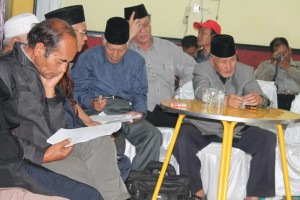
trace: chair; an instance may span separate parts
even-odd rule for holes
[[[290,187],[292,196],[300,196],[300,139],[300,123],[295,123],[297,124],[292,124],[288,125],[285,131],[285,145],[287,161],[289,175],[290,183]],[[280,151],[278,146],[276,149],[276,161],[275,170],[276,192],[276,198],[268,198],[268,200],[282,198],[280,197],[285,196],[285,191],[283,179],[282,169],[280,157]],[[300,114],[300,95],[297,95],[295,99],[292,104],[290,111]]]
[[[197,155],[199,158],[206,165],[202,165],[200,172],[201,174],[203,185],[204,190],[207,195],[208,199],[217,199],[217,189],[218,185],[219,171],[221,151],[222,146],[221,143],[211,143],[206,147],[200,151],[199,151]],[[246,195],[246,184],[248,179],[249,173],[249,169],[251,156],[247,154],[241,150],[236,148],[232,148],[231,161],[231,166],[229,178],[227,198],[230,200],[237,200],[244,199]],[[273,83],[268,81],[258,81],[259,84],[263,91],[269,98],[272,102],[272,106],[276,108],[277,106],[277,89]],[[160,149],[160,156],[159,160],[163,162],[165,157],[174,129],[172,128],[158,127],[162,133],[163,139],[163,143]],[[193,99],[196,97],[194,95],[192,81],[191,81],[178,88],[177,93],[180,99]],[[134,147],[126,140],[126,149],[125,154],[132,159],[134,157],[135,153]],[[179,167],[177,161],[172,154],[170,161],[170,165],[171,163],[175,168],[177,173],[179,173]]]

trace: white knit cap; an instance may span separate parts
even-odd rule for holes
[[[11,38],[20,35],[28,33],[34,25],[34,24],[39,23],[39,22],[38,18],[34,15],[30,13],[25,13],[17,15],[13,17],[12,17],[5,22],[4,27],[4,37],[7,38]]]

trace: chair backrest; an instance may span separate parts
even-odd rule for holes
[[[265,95],[269,96],[268,97],[271,101],[271,107],[276,108],[278,107],[277,102],[277,87],[276,87],[274,82],[272,81],[257,80],[257,81]]]
[[[300,123],[295,123],[297,124],[291,124],[286,128],[285,135],[285,141],[290,144],[300,144]],[[292,103],[290,111],[300,114],[300,94],[298,94],[295,98],[295,99]]]
[[[190,81],[181,86],[177,89],[177,93],[179,94],[179,99],[195,99],[194,91],[193,89],[193,85],[192,81]]]

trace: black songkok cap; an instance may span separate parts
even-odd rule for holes
[[[219,35],[214,35],[211,40],[211,54],[217,57],[223,58],[227,58],[232,56],[236,54],[235,45],[233,37],[229,35],[221,34]]]
[[[46,19],[57,18],[64,20],[69,24],[72,25],[80,23],[85,22],[85,17],[83,7],[82,5],[73,5],[75,6],[70,6],[58,9],[50,12],[44,15]]]
[[[110,43],[116,45],[121,45],[127,43],[129,39],[129,24],[124,18],[118,17],[113,17],[109,19],[106,24],[106,27],[104,35],[106,40]]]
[[[129,20],[132,13],[133,12],[135,11],[135,14],[134,19],[140,19],[144,17],[149,16],[149,15],[144,5],[145,4],[140,4],[140,5],[129,7],[124,8],[124,13],[126,21],[127,20]]]

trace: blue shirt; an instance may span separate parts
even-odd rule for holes
[[[144,58],[134,51],[129,49],[120,61],[115,64],[110,63],[106,56],[104,46],[98,46],[87,50],[81,54],[71,71],[71,76],[74,82],[74,96],[76,101],[85,109],[93,109],[91,105],[92,99],[102,95],[102,96],[109,95],[118,96],[131,102],[132,104],[133,111],[146,113],[147,107],[147,98],[148,88],[147,77]]]

